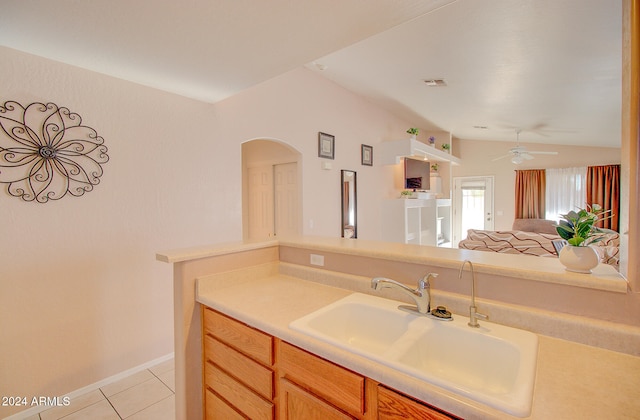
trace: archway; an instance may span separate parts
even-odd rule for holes
[[[282,141],[266,138],[250,140],[242,144],[242,168],[243,178],[242,182],[243,190],[242,200],[243,220],[243,240],[264,240],[280,236],[293,236],[301,233],[302,207],[301,195],[302,187],[301,154],[296,150]]]

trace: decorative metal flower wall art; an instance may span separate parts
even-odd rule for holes
[[[67,195],[80,196],[92,190],[98,184],[103,173],[102,165],[109,160],[104,140],[94,129],[82,125],[82,119],[79,115],[53,103],[32,103],[25,107],[15,101],[7,101],[0,108],[0,183],[6,183],[9,194],[27,201],[45,203],[51,200],[58,200]]]

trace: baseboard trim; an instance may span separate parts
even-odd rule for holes
[[[165,355],[106,378],[71,392],[63,396],[72,400],[77,397],[98,389],[104,386],[118,381],[131,375],[150,368],[173,358],[176,354],[172,353]],[[36,406],[4,418],[3,420],[21,420],[39,413],[51,408],[46,406]]]

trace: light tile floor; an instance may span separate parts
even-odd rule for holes
[[[113,383],[104,386],[99,389],[72,399],[69,406],[51,408],[24,420],[55,420],[59,419],[70,420],[82,419],[101,420],[175,420],[175,398],[174,359],[167,361]]]

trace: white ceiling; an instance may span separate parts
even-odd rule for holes
[[[424,129],[448,131],[458,138],[515,141],[515,129],[521,129],[521,142],[619,146],[621,109],[621,0],[190,0],[184,1],[132,0],[0,0],[0,45],[208,102],[215,102],[302,65],[366,97]],[[422,80],[430,78],[444,78],[448,86],[428,88]]]

